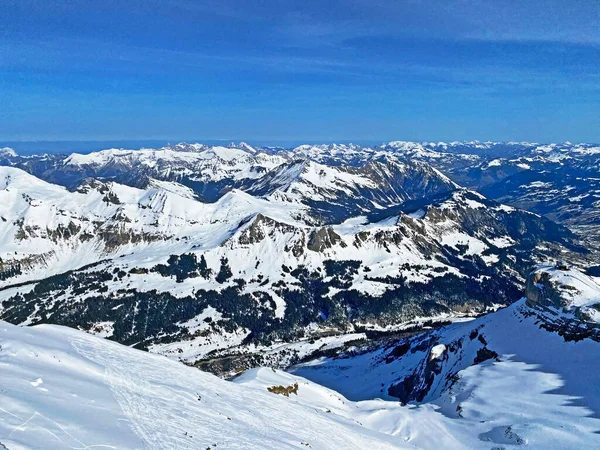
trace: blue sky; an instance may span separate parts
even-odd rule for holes
[[[243,139],[252,142],[294,141],[479,140],[583,141],[600,142],[600,3],[596,0],[444,0],[319,0],[223,0],[219,1],[113,0],[4,0],[0,14],[0,140],[95,140],[150,139],[188,140]]]

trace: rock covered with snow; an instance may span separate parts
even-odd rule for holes
[[[112,149],[94,153],[12,159],[9,167],[0,167],[0,317],[18,323],[56,321],[190,362],[234,353],[242,356],[224,370],[229,373],[256,363],[252,358],[265,345],[269,363],[286,365],[294,356],[272,357],[271,347],[283,338],[287,345],[307,336],[352,331],[354,327],[389,328],[418,317],[480,312],[516,300],[531,265],[547,259],[566,258],[576,261],[586,258],[575,234],[543,217],[496,202],[472,190],[461,188],[438,168],[473,167],[504,149],[523,149],[525,144],[396,142],[375,147],[340,144],[282,149],[256,148],[244,143],[221,146],[182,143],[158,149]]]
[[[288,164],[258,179],[265,191],[231,189],[212,203],[198,201],[192,188],[178,182],[150,178],[147,188],[133,187],[112,181],[85,178],[74,191],[42,180],[15,167],[0,167],[0,196],[3,206],[0,223],[0,317],[15,323],[37,323],[53,320],[193,363],[216,355],[241,354],[231,365],[214,369],[228,374],[252,364],[257,345],[273,346],[283,336],[289,344],[308,334],[339,333],[356,326],[389,327],[423,316],[486,311],[501,299],[506,303],[518,298],[522,272],[539,259],[579,252],[571,232],[543,218],[489,200],[475,192],[460,188],[424,162],[406,163],[376,160],[357,168],[341,168],[303,161]],[[292,357],[285,357],[272,362],[285,366]]]
[[[3,147],[1,148],[0,149],[0,157],[11,158],[15,158],[18,156],[14,149],[13,149],[9,147]]]
[[[588,337],[600,341],[600,286],[595,279],[561,263],[553,266],[543,266],[531,273],[527,280],[526,291],[527,304],[535,311],[545,327],[558,332],[567,339],[579,340]]]

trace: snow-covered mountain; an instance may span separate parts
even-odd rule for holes
[[[400,151],[406,156],[428,162],[459,184],[479,191],[490,198],[543,215],[568,226],[589,238],[588,245],[594,246],[600,229],[600,215],[599,211],[600,191],[598,176],[600,165],[600,146],[593,144],[573,144],[569,143],[544,145],[529,143],[491,143],[479,144],[469,143],[449,145],[432,144],[425,146],[405,142]],[[391,146],[386,147],[398,155],[398,146]]]
[[[476,313],[516,300],[530,265],[549,258],[587,259],[574,234],[544,218],[488,200],[475,192],[462,189],[425,163],[375,162],[348,170],[304,161],[293,177],[269,178],[269,189],[257,192],[232,189],[213,203],[199,202],[188,188],[173,181],[155,180],[147,190],[88,178],[73,191],[41,180],[17,168],[0,167],[0,198],[5,206],[1,212],[0,234],[3,238],[0,268],[0,317],[14,323],[31,324],[48,322],[69,325],[193,363],[234,355],[240,356],[208,368],[226,374],[267,360],[285,367],[304,354],[295,348],[272,352],[278,342],[293,343],[302,339],[383,327],[389,329],[418,317]],[[293,164],[284,163],[270,173],[285,173]],[[346,205],[341,224],[332,221],[341,214],[341,205]],[[385,202],[394,204],[385,208],[372,199]]]
[[[589,232],[599,224],[593,188],[600,161],[600,152],[592,145],[509,143],[416,143],[397,141],[378,146],[316,145],[286,149],[180,144],[159,149],[109,150],[88,154],[21,157],[8,148],[0,150],[0,320],[0,403],[0,449],[108,446],[118,448],[507,448],[526,444],[534,448],[593,448],[599,445],[597,368],[600,318],[599,260]],[[201,372],[198,368],[224,376],[242,375],[229,382]]]
[[[187,188],[174,182],[152,181],[153,187],[143,190],[112,182],[103,182],[88,178],[73,193],[62,187],[45,182],[17,168],[0,167],[0,234],[3,238],[1,255],[3,268],[19,267],[18,274],[4,281],[5,285],[31,278],[39,278],[73,269],[114,256],[147,250],[156,254],[188,250],[194,246],[211,247],[218,246],[245,220],[260,212],[283,221],[291,221],[291,215],[302,211],[302,206],[284,205],[253,197],[240,191],[231,191],[214,203],[202,203],[193,199],[193,193]]]
[[[600,146],[593,144],[543,144],[523,142],[421,142],[393,141],[377,146],[366,147],[352,144],[304,145],[292,149],[252,147],[246,143],[234,144],[228,147],[181,143],[158,149],[127,150],[113,149],[85,155],[50,155],[22,158],[9,148],[0,149],[0,164],[19,167],[44,180],[74,189],[87,176],[147,189],[151,179],[176,182],[188,186],[200,200],[214,202],[232,188],[257,190],[273,188],[272,182],[283,181],[299,170],[298,160],[307,161],[327,167],[317,169],[331,172],[335,166],[349,177],[356,176],[348,167],[361,168],[373,161],[394,161],[400,163],[419,161],[426,162],[446,175],[459,185],[480,191],[490,198],[543,215],[587,234],[600,234],[600,221],[597,202],[600,195],[597,176],[600,165]],[[393,193],[387,192],[382,199],[395,200]],[[285,162],[290,166],[280,167]]]
[[[317,223],[338,223],[352,217],[402,204],[408,200],[425,199],[455,190],[458,186],[445,176],[428,165],[418,162],[400,162],[393,159],[376,158],[358,167],[338,166],[329,166],[309,160],[295,160],[281,165],[262,177],[239,187],[249,194],[292,203],[300,203],[312,207],[312,215]]]
[[[230,188],[245,180],[258,178],[288,159],[286,156],[259,152],[246,144],[236,147],[208,146],[201,144],[179,144],[159,149],[142,149],[138,150],[110,149],[88,154],[54,155],[46,155],[39,157],[20,158],[16,156],[9,158],[8,164],[21,168],[42,179],[74,189],[86,178],[94,178],[106,181],[115,181],[134,187],[146,188],[152,179],[182,183],[193,189],[197,198],[206,201],[214,201]]]
[[[421,317],[442,317],[479,313],[516,300],[531,267],[539,261],[564,259],[585,267],[599,263],[584,239],[550,220],[491,200],[456,184],[444,172],[455,178],[493,158],[486,167],[498,167],[498,154],[524,152],[546,160],[570,161],[580,154],[594,157],[593,146],[548,147],[523,143],[415,143],[396,141],[373,148],[350,145],[303,146],[293,149],[254,148],[244,143],[227,147],[185,143],[158,149],[125,150],[113,149],[84,155],[21,157],[6,149],[0,172],[0,317],[14,323],[56,323],[76,327],[192,363],[209,364],[208,369],[225,374],[266,361],[283,367],[317,349],[296,344],[304,339],[322,343],[328,335],[378,329],[389,330]]]
[[[581,308],[594,307],[600,297],[600,288],[596,280],[564,266],[545,266],[530,275],[526,298],[497,312],[373,349],[357,342],[346,346],[341,355],[306,362],[289,373],[269,368],[256,368],[228,381],[167,359],[63,327],[45,325],[23,328],[0,321],[0,371],[3,380],[0,392],[0,445],[8,449],[33,448],[58,449],[74,447],[215,449],[222,448],[407,449],[592,448],[600,446],[598,365],[600,348],[593,335],[583,336],[545,327],[549,314],[580,325],[598,327],[597,318],[576,313]],[[409,404],[397,402],[398,396]]]
[[[11,148],[0,149],[0,164],[19,167],[44,180],[74,189],[88,176],[141,188],[148,188],[151,180],[174,181],[189,187],[198,199],[214,202],[232,188],[258,190],[273,189],[272,182],[283,181],[299,170],[298,160],[307,161],[327,167],[317,169],[330,172],[336,167],[351,178],[355,175],[348,167],[360,168],[373,161],[394,161],[401,163],[420,161],[426,162],[446,175],[459,185],[480,191],[490,198],[543,215],[587,234],[597,234],[600,230],[597,201],[600,194],[597,175],[600,164],[600,146],[592,144],[543,144],[523,142],[419,142],[393,141],[377,146],[366,147],[352,144],[304,145],[291,149],[253,147],[245,143],[233,144],[228,147],[184,143],[157,149],[128,150],[112,149],[85,155],[47,155],[21,158]],[[395,196],[388,191],[383,199],[394,200]],[[288,167],[279,167],[284,163],[288,163]]]
[[[292,372],[328,387],[356,401],[380,397],[386,399],[398,398],[402,403],[417,402],[426,406],[434,404],[443,415],[474,429],[480,439],[499,446],[528,445],[534,448],[585,448],[599,446],[600,387],[597,369],[600,353],[600,287],[598,281],[577,271],[560,266],[541,266],[529,276],[525,298],[508,307],[474,320],[458,323],[424,334],[398,340],[390,340],[382,346],[359,344],[338,351],[337,355],[316,359],[296,366]]]

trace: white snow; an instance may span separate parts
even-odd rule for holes
[[[528,189],[547,189],[552,187],[552,183],[549,182],[535,181],[523,186],[523,188]]]
[[[486,244],[479,239],[476,238],[465,233],[453,231],[450,231],[442,234],[442,244],[449,246],[453,248],[458,248],[459,245],[466,245],[467,249],[465,253],[468,255],[479,254],[488,248]]]
[[[402,416],[389,410],[378,414],[378,429],[385,425],[387,430],[420,448],[467,448],[472,449],[511,448],[516,445],[532,448],[573,449],[600,447],[600,385],[597,381],[600,368],[600,344],[588,339],[578,342],[567,342],[559,335],[540,328],[535,317],[529,316],[524,301],[514,305],[470,322],[454,324],[434,333],[440,343],[432,348],[430,358],[448,358],[422,405],[404,407]],[[386,392],[389,383],[411,373],[427,354],[421,350],[389,363],[383,361],[390,349],[372,351],[347,358],[329,359],[323,358],[296,366],[293,373],[325,386],[350,399],[359,400],[355,405],[371,404],[373,398],[391,399]],[[471,366],[481,342],[470,338],[471,330],[479,330],[479,335],[485,336],[487,347],[499,354],[499,361],[491,360]],[[451,388],[444,388],[449,377],[447,370],[459,371]],[[457,353],[447,351],[448,345],[460,338],[462,343]]]
[[[446,346],[443,344],[439,344],[431,348],[430,355],[430,359],[437,359],[441,357],[446,350]]]
[[[493,238],[489,239],[489,242],[495,246],[499,248],[504,248],[509,247],[515,244],[515,242],[508,236],[503,236],[501,237]]]
[[[355,356],[331,370],[337,377],[327,379],[327,384],[339,385],[353,397],[359,392],[373,391],[367,399],[353,402],[340,393],[293,374],[267,368],[253,369],[229,382],[176,362],[69,329],[47,325],[23,328],[0,322],[0,371],[4,377],[0,391],[0,442],[9,449],[41,448],[48,449],[78,448],[219,449],[298,449],[302,448],[337,449],[393,448],[420,449],[485,449],[517,446],[564,449],[596,448],[600,443],[600,420],[592,413],[600,407],[597,382],[598,344],[592,342],[566,343],[557,335],[541,330],[529,319],[518,315],[519,304],[474,321],[451,326],[441,333],[448,339],[478,327],[492,347],[501,353],[500,362],[488,361],[462,370],[451,390],[440,392],[437,398],[424,404],[401,406],[400,402],[379,400],[379,382],[392,372],[401,370],[396,363],[371,366],[365,357]],[[291,388],[298,388],[287,397],[267,391],[277,386]],[[431,358],[440,358],[449,351],[442,343],[431,350]],[[304,372],[311,374],[309,365]]]
[[[600,285],[591,277],[586,275],[575,269],[562,270],[552,266],[541,266],[537,271],[544,272],[550,275],[552,283],[556,285],[560,290],[561,296],[568,300],[569,307],[588,307],[596,304],[600,304]]]
[[[590,194],[581,194],[576,196],[570,197],[568,198],[569,202],[579,202],[584,199],[590,196]]]
[[[2,147],[4,148],[0,148],[0,155],[8,156],[9,157],[16,157],[18,156],[16,152],[12,148],[8,147]]]
[[[44,449],[89,448],[128,449],[287,449],[313,448],[318,449],[412,448],[392,436],[375,431],[343,416],[329,414],[269,392],[235,384],[159,356],[132,349],[73,330],[54,326],[37,326],[33,328],[20,328],[0,321],[0,372],[3,378],[0,393],[0,442],[8,449]]]
[[[488,265],[492,265],[498,262],[499,260],[499,256],[495,254],[490,254],[488,255],[481,255],[481,257]]]

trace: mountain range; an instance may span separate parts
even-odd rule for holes
[[[157,149],[111,149],[85,154],[21,156],[9,148],[0,149],[0,370],[3,375],[0,414],[0,448],[272,448],[518,448],[587,448],[599,446],[597,363],[600,335],[599,190],[600,147],[589,144],[554,144],[473,142],[423,143],[396,141],[372,147],[348,144],[304,145],[290,149],[233,144],[227,147],[184,143]]]
[[[483,160],[515,146],[532,154],[543,151],[531,144],[424,144],[392,142],[373,149],[350,145],[303,146],[293,149],[254,148],[245,143],[230,147],[183,144],[160,149],[108,150],[93,153],[24,157],[4,148],[0,171],[0,235],[2,239],[0,270],[0,318],[18,324],[52,323],[76,327],[127,344],[177,358],[223,375],[267,362],[283,368],[315,352],[327,336],[377,330],[390,331],[423,317],[444,320],[449,317],[478,314],[517,301],[529,270],[538,262],[561,259],[585,267],[594,267],[596,255],[577,228],[485,197],[471,187],[488,176],[467,175],[467,189],[449,177],[482,169]],[[561,162],[597,154],[592,146],[571,146]],[[281,348],[305,339],[316,342],[310,349]],[[543,158],[551,161],[564,152],[564,146],[545,151]],[[511,166],[513,162],[493,159],[486,167]],[[460,164],[471,164],[467,172]],[[597,211],[587,208],[590,217]]]

